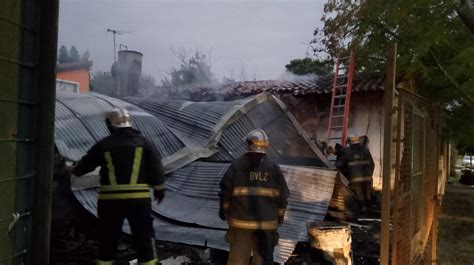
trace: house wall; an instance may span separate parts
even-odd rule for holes
[[[59,79],[78,82],[80,85],[80,93],[85,93],[89,92],[90,83],[90,79],[89,70],[87,69],[79,69],[77,70],[65,71],[61,72],[57,72],[56,76],[58,80]]]
[[[362,93],[356,93],[352,94],[349,120],[348,134],[355,133],[359,135],[367,135],[369,138],[369,149],[373,157],[375,163],[375,167],[373,177],[373,188],[379,191],[382,187],[382,170],[383,136],[383,91],[378,92]],[[286,96],[282,96],[282,99],[307,132],[316,142],[327,138],[327,129],[331,95],[323,94],[320,95],[308,95],[300,97]]]

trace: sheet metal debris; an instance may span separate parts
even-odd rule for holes
[[[107,134],[104,122],[105,112],[115,106],[123,106],[130,110],[135,119],[134,126],[152,140],[160,151],[168,173],[166,182],[167,190],[166,199],[158,206],[154,204],[156,237],[161,240],[209,247],[227,250],[227,245],[223,240],[227,224],[218,219],[218,185],[230,162],[245,152],[242,139],[251,130],[258,127],[266,129],[270,135],[272,146],[269,156],[280,164],[290,189],[291,194],[285,224],[279,229],[280,239],[279,247],[275,252],[275,260],[281,262],[286,260],[291,254],[297,242],[307,240],[306,223],[317,220],[323,220],[333,193],[336,175],[336,170],[325,168],[329,164],[309,140],[301,128],[276,98],[267,94],[263,94],[239,101],[198,103],[181,101],[162,101],[132,98],[127,99],[128,103],[98,94],[80,95],[59,93],[56,121],[56,143],[61,154],[77,161],[93,143]],[[74,191],[75,196],[89,212],[96,214],[97,189],[93,187],[85,190],[82,186]]]

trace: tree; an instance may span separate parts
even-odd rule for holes
[[[97,71],[93,73],[92,72],[91,81],[91,91],[99,93],[106,95],[112,95],[115,88],[114,83],[114,81],[110,72],[101,71]]]
[[[295,59],[290,61],[290,63],[285,66],[289,71],[297,75],[306,75],[310,74],[321,75],[326,75],[330,73],[332,68],[328,60],[324,61],[316,59],[306,58],[302,59]]]
[[[61,45],[61,46],[58,53],[58,63],[66,63],[70,62],[70,59],[68,49],[63,45]]]
[[[167,87],[171,87],[187,85],[198,84],[209,84],[215,82],[214,75],[211,70],[211,64],[210,59],[208,59],[206,55],[198,51],[195,51],[194,55],[189,58],[189,51],[181,48],[176,51],[174,49],[173,52],[178,59],[180,63],[179,68],[173,68],[168,72],[169,76],[161,80],[162,86]]]
[[[80,54],[74,45],[70,48],[69,53],[71,63],[72,62],[79,62],[81,60],[81,56]]]
[[[328,0],[324,7],[324,14],[322,18],[325,27],[315,30],[315,38],[312,43],[317,46],[315,50],[317,54],[326,53],[326,59],[334,59],[341,48],[353,48],[356,52],[357,67],[366,71],[384,71],[385,67],[386,48],[389,42],[397,42],[398,48],[397,69],[401,79],[415,80],[418,92],[440,104],[444,108],[446,116],[446,127],[453,138],[462,143],[474,146],[474,107],[474,36],[469,30],[468,24],[460,16],[460,2],[456,1],[425,0],[377,1],[338,1]]]
[[[81,60],[84,61],[88,61],[90,56],[89,51],[85,51],[82,55]]]
[[[156,84],[155,85],[155,80],[152,76],[144,74],[139,78],[139,91],[138,89],[139,96],[148,96],[156,92],[157,88],[158,88]]]

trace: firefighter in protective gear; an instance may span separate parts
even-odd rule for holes
[[[336,162],[336,166],[350,181],[350,186],[354,191],[361,206],[361,212],[366,213],[368,208],[371,204],[371,195],[370,195],[372,184],[372,176],[375,164],[369,150],[359,143],[359,137],[356,135],[350,135],[347,140],[349,147]]]
[[[132,128],[130,113],[124,108],[115,108],[107,114],[106,123],[111,134],[96,143],[78,163],[72,170],[73,175],[82,176],[100,166],[100,190],[98,200],[98,209],[99,225],[98,230],[99,246],[97,264],[113,264],[117,245],[121,232],[123,221],[127,218],[134,236],[139,264],[157,264],[156,252],[154,240],[154,230],[152,226],[150,188],[153,189],[154,198],[160,203],[163,199],[165,194],[164,183],[164,173],[160,157],[152,144],[138,131]]]
[[[283,223],[289,192],[286,182],[279,166],[265,155],[269,145],[268,137],[264,131],[259,128],[250,132],[246,138],[247,152],[231,164],[220,183],[220,204],[219,217],[223,220],[227,220],[229,228],[225,238],[230,245],[229,255],[227,264],[233,265],[242,264],[248,265],[252,254],[252,265],[262,264],[267,265],[273,265],[273,254],[274,248],[278,243],[278,237],[277,228]]]

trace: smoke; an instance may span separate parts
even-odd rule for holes
[[[217,80],[229,75],[229,69],[234,69],[233,77],[237,80],[244,79],[275,79],[283,72],[286,64],[293,59],[305,56],[306,46],[300,43],[311,40],[314,29],[321,24],[319,20],[323,10],[323,1],[310,1],[302,0],[286,1],[260,0],[256,1],[230,0],[211,0],[201,1],[195,0],[123,1],[100,0],[96,1],[80,0],[62,0],[60,8],[59,42],[67,46],[75,45],[79,50],[90,50],[90,59],[94,61],[93,70],[109,71],[113,60],[113,36],[105,30],[109,28],[130,32],[115,36],[117,49],[121,43],[130,49],[144,53],[143,72],[153,76],[158,81],[166,76],[169,69],[175,65],[175,57],[170,51],[170,47],[202,47],[212,49],[213,70]],[[246,72],[240,71],[243,64]]]
[[[279,81],[298,82],[314,82],[318,80],[320,76],[313,74],[301,75],[297,75],[289,71],[285,71],[278,79]]]

